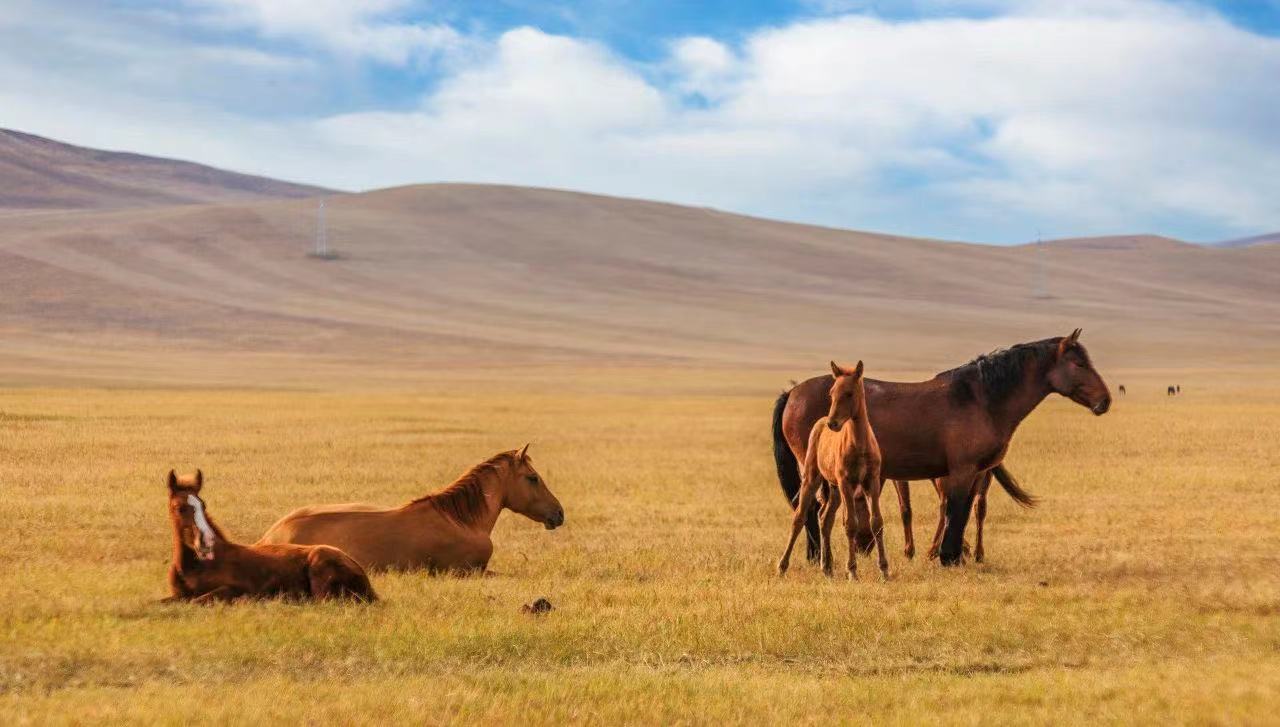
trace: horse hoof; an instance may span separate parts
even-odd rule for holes
[[[904,556],[910,560],[914,558],[915,552],[914,547],[909,547],[904,549]]]
[[[849,572],[848,575],[848,580],[856,582],[858,578],[857,574],[853,572]]]

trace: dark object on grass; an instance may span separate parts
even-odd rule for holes
[[[539,598],[532,602],[524,605],[520,608],[521,613],[536,615],[544,614],[550,612],[553,608],[551,602],[545,598]]]

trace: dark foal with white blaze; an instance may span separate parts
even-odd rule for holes
[[[827,415],[813,424],[802,472],[802,484],[787,546],[778,564],[779,575],[785,574],[797,537],[803,528],[809,510],[819,495],[823,500],[819,517],[821,524],[821,564],[824,574],[832,574],[832,555],[830,537],[836,511],[845,502],[845,527],[849,545],[847,569],[850,579],[856,579],[857,523],[854,513],[856,504],[869,505],[872,533],[883,578],[888,578],[888,565],[883,536],[883,520],[879,505],[882,484],[880,450],[868,418],[863,381],[864,362],[859,361],[854,369],[846,369],[831,361],[834,380],[830,392],[831,404]]]
[[[288,597],[318,600],[336,598],[370,602],[378,599],[362,567],[337,548],[327,546],[261,545],[246,546],[231,542],[211,518],[201,496],[203,476],[199,469],[193,476],[179,478],[173,470],[168,473],[169,513],[174,533],[174,552],[169,574],[170,596],[165,601],[190,601],[198,603],[233,600],[244,597]]]

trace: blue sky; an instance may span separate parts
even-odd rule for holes
[[[6,0],[0,4],[0,125],[84,144],[174,156],[246,171],[356,190],[416,182],[465,181],[538,185],[665,200],[791,220],[902,234],[1001,243],[1048,237],[1149,231],[1194,240],[1214,240],[1280,230],[1280,0],[1209,2],[1142,0],[807,0],[668,2],[494,0]]]

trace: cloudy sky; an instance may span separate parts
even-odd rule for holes
[[[532,0],[0,0],[0,125],[82,144],[185,158],[234,169],[355,190],[418,182],[461,181],[527,184],[658,199],[793,220],[903,234],[1006,243],[1044,237],[1147,231],[1198,241],[1280,230],[1280,0],[830,0],[574,1],[554,4]]]

